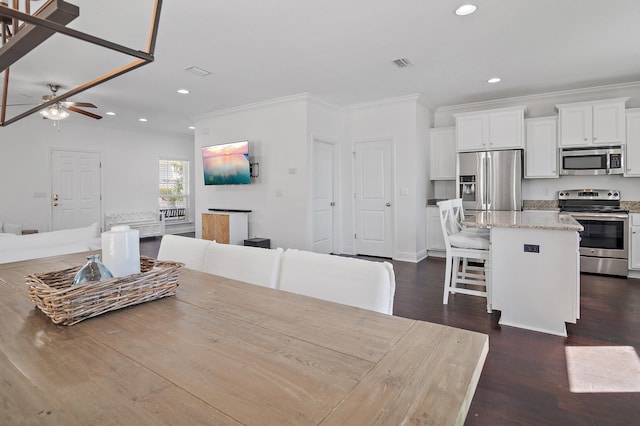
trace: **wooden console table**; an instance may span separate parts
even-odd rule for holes
[[[206,213],[202,213],[202,239],[211,240],[221,243],[239,245],[243,245],[244,240],[248,238],[248,212],[216,211]]]
[[[116,311],[67,327],[55,325],[28,300],[25,274],[57,270],[86,262],[84,253],[0,265],[0,398],[3,402],[0,419],[1,424],[125,424],[308,425],[391,425],[404,424],[463,425],[488,351],[488,335],[383,314],[223,278],[186,269],[181,272],[178,295]]]

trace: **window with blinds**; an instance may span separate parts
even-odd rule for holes
[[[159,208],[167,223],[178,221],[188,221],[190,218],[189,205],[189,162],[180,160],[164,160],[162,158],[159,162]]]

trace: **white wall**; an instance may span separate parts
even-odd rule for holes
[[[50,157],[52,148],[100,152],[102,159],[102,212],[117,211],[158,209],[158,158],[172,158],[193,161],[193,139],[190,137],[108,129],[79,116],[60,122],[60,132],[52,127],[52,123],[37,116],[32,116],[0,129],[0,220],[20,224],[25,228],[35,228],[41,232],[50,230],[51,217]],[[38,192],[45,193],[45,197],[34,197]]]
[[[307,109],[307,96],[301,95],[247,106],[200,116],[195,118],[196,128],[194,153],[195,157],[196,193],[196,236],[201,237],[201,213],[210,208],[253,210],[249,217],[249,236],[270,238],[272,247],[309,249],[309,219],[308,215],[309,183]],[[249,185],[205,186],[203,182],[201,152],[203,146],[232,142],[249,140],[250,160],[260,164],[260,175]],[[296,169],[296,173],[291,173],[289,169]]]
[[[416,239],[416,261],[423,259],[427,256],[426,248],[427,242],[426,243],[427,222],[425,206],[428,198],[432,198],[434,190],[433,186],[429,185],[430,167],[429,155],[430,149],[430,134],[429,130],[432,126],[433,118],[433,110],[430,106],[423,102],[418,102],[417,107],[417,137],[416,152],[414,156],[416,163],[416,197],[415,201],[416,217],[416,227],[415,231]]]
[[[494,101],[445,107],[441,107],[436,110],[434,121],[434,127],[450,126],[456,124],[453,114],[463,112],[520,105],[527,105],[527,112],[525,118],[556,116],[555,105],[566,103],[605,99],[627,97],[631,98],[626,103],[627,108],[640,107],[640,83],[625,84],[551,93],[514,98],[500,99]],[[620,176],[594,176],[588,177],[563,176],[557,179],[523,179],[522,192],[524,200],[556,200],[558,190],[587,187],[592,188],[614,189],[621,190],[622,200],[640,200],[640,178],[624,178]],[[436,184],[440,194],[455,194],[455,183],[451,181]],[[436,198],[449,198],[444,196]]]
[[[344,182],[349,182],[349,176],[345,174],[344,163],[351,157],[344,157],[340,155],[343,146],[348,144],[344,139],[344,119],[342,111],[339,107],[321,102],[309,96],[308,109],[308,129],[309,137],[308,152],[312,152],[313,143],[314,139],[333,144],[338,152],[338,162],[334,164],[336,185],[334,196],[335,208],[335,221],[334,228],[336,232],[334,238],[334,244],[333,253],[344,253],[344,241],[341,237],[344,233],[344,221],[345,215],[344,204],[341,200],[344,195]],[[308,239],[311,248],[312,240],[312,225],[308,230]],[[310,178],[308,193],[311,197],[313,193],[313,182]],[[312,224],[311,207],[308,213],[308,223]],[[309,171],[311,168],[313,159],[309,155],[308,162]],[[313,201],[310,197],[308,202],[312,205]]]
[[[431,113],[422,103],[418,95],[353,106],[346,111],[346,126],[347,138],[350,143],[349,151],[345,148],[344,155],[349,155],[356,142],[387,139],[393,142],[394,180],[393,208],[394,222],[394,259],[410,261],[416,261],[426,253],[425,233],[426,213],[426,186],[428,166],[426,151],[428,143],[428,129],[431,123]],[[353,219],[345,220],[345,250],[353,253]],[[348,206],[347,210],[350,216],[353,208],[353,199],[351,194],[343,200]],[[352,176],[352,163],[350,161],[349,175]]]
[[[428,168],[425,163],[428,135],[432,120],[431,110],[417,96],[413,96],[356,106],[346,110],[318,101],[307,93],[203,115],[195,118],[197,128],[195,137],[196,175],[196,235],[201,236],[201,213],[210,208],[253,210],[249,217],[249,236],[270,238],[272,247],[311,249],[312,231],[312,213],[311,150],[314,137],[338,145],[339,155],[337,169],[338,191],[336,195],[337,219],[337,252],[353,254],[353,157],[354,143],[358,141],[384,138],[394,140],[394,258],[415,261],[426,254],[425,215],[427,176]],[[249,139],[251,160],[260,163],[260,176],[249,185],[217,186],[204,186],[202,179],[201,148],[204,146]],[[400,195],[400,189],[406,189],[407,195]],[[296,174],[289,173],[292,168],[297,170]]]

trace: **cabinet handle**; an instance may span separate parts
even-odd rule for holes
[[[593,137],[594,142],[596,139],[597,141],[597,137]]]
[[[584,140],[585,142],[588,141],[588,138],[585,137]]]

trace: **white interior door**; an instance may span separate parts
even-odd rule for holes
[[[393,212],[392,205],[393,201],[392,156],[392,143],[389,139],[369,142],[360,142],[355,144],[355,231],[355,246],[357,254],[393,258]]]
[[[335,201],[335,145],[333,144],[314,139],[313,144],[313,201],[312,224],[312,251],[320,253],[334,253],[334,247]]]
[[[52,150],[51,164],[52,222],[52,230],[57,230],[87,226],[95,222],[101,225],[100,153],[94,152],[69,151],[61,150]]]

